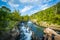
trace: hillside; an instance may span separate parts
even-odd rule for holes
[[[60,25],[60,2],[55,5],[45,10],[43,10],[31,15],[30,18],[32,22],[35,18],[35,23],[38,23],[36,24],[41,25],[41,22],[47,23],[48,25],[55,24],[53,25],[57,24],[55,25]]]

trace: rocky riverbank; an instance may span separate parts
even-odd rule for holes
[[[16,27],[14,27],[10,30],[6,32],[2,31],[0,33],[2,33],[2,35],[0,35],[0,40],[16,40],[16,38],[19,34],[20,33],[18,27],[17,28],[18,23],[18,21],[15,26]]]
[[[33,21],[31,20],[33,23],[39,26],[41,26],[47,28],[48,27],[52,29],[60,31],[60,25],[51,23],[52,24],[50,24],[46,22],[42,21],[38,23],[37,21]]]

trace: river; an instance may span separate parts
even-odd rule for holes
[[[43,31],[44,28],[43,27],[39,27],[35,24],[34,24],[30,21],[26,22],[28,23],[22,23],[24,22],[20,23],[19,30],[20,28],[20,34],[17,39],[18,40],[32,40],[32,35],[35,34],[33,35],[40,38],[40,40],[42,40],[44,32]]]

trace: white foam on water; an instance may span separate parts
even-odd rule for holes
[[[33,23],[30,21],[28,21],[28,23]]]
[[[21,29],[23,32],[25,36],[25,39],[23,40],[31,40],[32,33],[31,29],[30,31],[28,26],[27,28],[23,26],[22,25]]]

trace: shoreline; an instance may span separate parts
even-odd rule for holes
[[[49,26],[51,25],[48,26],[43,24],[42,25],[37,23],[38,22],[33,22],[33,21],[31,22],[37,25],[38,26],[42,26],[40,27],[47,28],[48,27],[56,31],[60,31],[60,26],[58,27],[57,27],[54,25]],[[54,26],[55,26],[55,27],[54,28]]]

